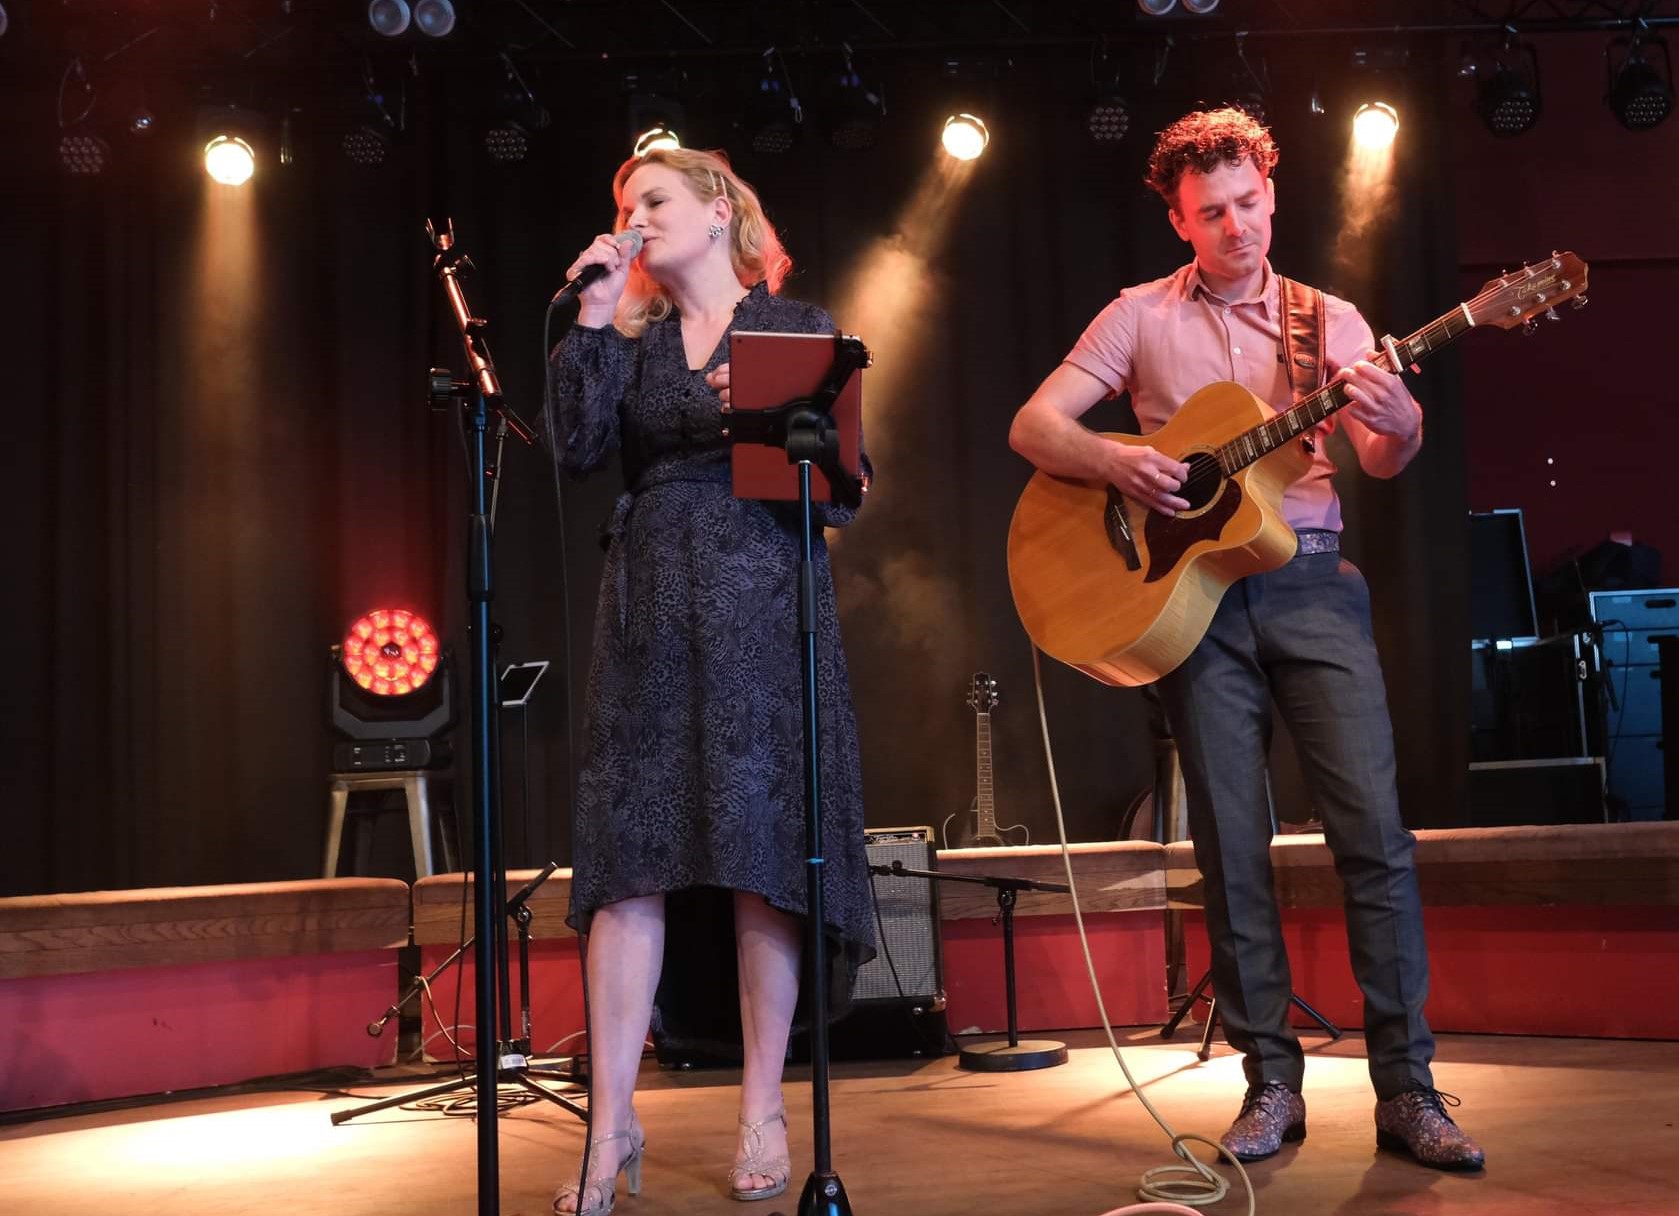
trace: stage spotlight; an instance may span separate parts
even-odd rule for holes
[[[411,19],[410,9],[405,0],[370,0],[367,10],[367,17],[370,27],[385,37],[397,37],[408,29]]]
[[[641,133],[634,142],[633,155],[639,159],[654,151],[679,149],[682,145],[677,132],[661,126],[655,126]]]
[[[665,72],[650,77],[637,74],[625,75],[622,86],[626,97],[627,131],[634,155],[639,157],[657,149],[674,149],[683,146],[677,133],[687,129],[685,109],[677,99],[685,79],[678,73]]]
[[[788,152],[799,139],[804,117],[801,103],[793,88],[785,66],[772,49],[764,54],[763,70],[755,79],[741,123],[752,151],[762,154],[774,155]]]
[[[255,169],[255,154],[251,145],[240,137],[223,134],[214,137],[205,145],[204,158],[206,172],[214,181],[231,186],[241,186],[253,176]]]
[[[1092,140],[1100,144],[1116,143],[1124,139],[1128,132],[1131,122],[1130,109],[1125,99],[1117,93],[1107,93],[1098,96],[1087,111],[1086,122],[1087,131]]]
[[[829,140],[834,147],[846,150],[858,150],[873,147],[886,110],[883,93],[878,86],[872,88],[864,83],[847,53],[844,66],[824,100],[823,111],[827,116]]]
[[[968,113],[957,113],[948,117],[942,131],[941,139],[944,150],[957,160],[970,161],[976,159],[984,152],[989,142],[989,133],[985,123],[978,116]]]
[[[1218,7],[1220,0],[1182,0],[1183,6],[1187,11],[1195,15],[1208,15]]]
[[[1498,137],[1511,137],[1527,131],[1537,122],[1542,108],[1536,55],[1531,45],[1521,45],[1510,41],[1478,69],[1476,110],[1489,130]]]
[[[355,621],[339,646],[333,647],[329,699],[333,726],[351,743],[337,742],[334,748],[334,768],[339,770],[441,767],[451,762],[451,751],[446,733],[455,718],[450,655],[423,619],[410,611],[378,609]]]
[[[155,114],[146,107],[141,105],[132,110],[129,115],[126,123],[127,129],[131,134],[138,136],[150,135],[155,129],[156,125]]]
[[[86,125],[96,107],[97,93],[80,59],[76,57],[67,64],[60,78],[57,100],[57,117],[60,134],[58,153],[61,166],[72,175],[89,176],[101,174],[108,163],[110,152],[109,145]]]
[[[1097,144],[1113,144],[1122,141],[1128,133],[1132,120],[1130,106],[1120,86],[1121,79],[1134,76],[1109,48],[1105,42],[1093,48],[1090,61],[1090,103],[1086,111],[1085,122],[1087,134]]]
[[[1162,16],[1170,12],[1176,6],[1176,0],[1137,0],[1137,6],[1144,15],[1154,17]]]
[[[1353,131],[1356,142],[1361,148],[1378,149],[1391,145],[1396,137],[1399,121],[1396,109],[1384,101],[1361,104],[1353,119]]]
[[[423,35],[434,38],[446,37],[455,29],[456,15],[452,0],[416,0],[413,9],[413,22]]]
[[[520,163],[526,160],[530,152],[531,134],[517,119],[502,118],[494,121],[484,130],[483,139],[485,150],[492,160],[506,164]]]
[[[395,97],[388,97],[378,84],[371,61],[364,59],[361,76],[363,99],[341,138],[341,148],[352,163],[368,167],[376,167],[385,163],[394,147],[394,137],[406,128],[406,85],[400,83]]]
[[[379,696],[402,696],[417,690],[425,684],[438,665],[440,646],[436,635],[424,618],[410,611],[379,609],[366,614],[351,625],[342,644],[343,663],[346,671],[358,686]]]
[[[341,146],[347,158],[353,163],[367,167],[376,167],[386,162],[392,149],[392,141],[386,132],[372,123],[364,123],[347,130],[341,139]]]
[[[3,4],[0,4],[0,37],[3,37],[9,28],[9,17]]]
[[[212,102],[201,105],[195,113],[193,129],[196,146],[202,148],[205,171],[212,180],[225,185],[238,186],[251,179],[257,169],[258,149],[265,164],[272,163],[277,144],[273,117],[263,112],[239,106]]]
[[[550,115],[532,92],[508,55],[504,52],[500,57],[502,77],[497,87],[495,107],[496,116],[485,129],[483,135],[485,149],[492,160],[506,164],[522,162],[529,156],[533,134],[549,126]]]
[[[107,165],[110,155],[110,148],[102,138],[86,130],[72,130],[61,133],[58,151],[61,165],[69,173],[79,176],[92,176],[101,174]]]
[[[1659,39],[1635,39],[1629,43],[1624,39],[1615,40],[1605,50],[1605,63],[1608,88],[1606,99],[1612,111],[1623,126],[1632,131],[1645,131],[1653,128],[1666,119],[1673,107],[1672,65],[1665,42]],[[1612,51],[1624,46],[1625,50],[1618,66],[1612,62]],[[1651,60],[1655,50],[1660,52],[1662,64],[1660,68]]]

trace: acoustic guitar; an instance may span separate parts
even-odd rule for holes
[[[1147,444],[1188,465],[1190,472],[1178,493],[1191,507],[1170,518],[1131,500],[1110,484],[1035,473],[1014,511],[1008,538],[1008,568],[1015,606],[1028,634],[1041,651],[1107,684],[1133,686],[1151,683],[1181,664],[1201,640],[1227,587],[1246,575],[1278,568],[1294,556],[1298,540],[1280,512],[1283,493],[1311,464],[1297,439],[1349,403],[1341,382],[1335,380],[1279,414],[1238,383],[1218,382],[1195,393],[1165,425],[1146,437],[1105,433],[1113,443]],[[1554,307],[1566,301],[1584,306],[1588,267],[1572,253],[1563,253],[1487,282],[1478,294],[1399,342],[1384,338],[1384,351],[1371,361],[1391,373],[1412,366],[1475,327],[1536,328],[1539,314],[1558,320]]]
[[[998,700],[996,680],[986,672],[977,672],[973,675],[967,703],[976,711],[976,795],[968,812],[954,812],[943,821],[942,830],[946,850],[1030,844],[1030,832],[1023,824],[998,828],[994,797],[990,716]],[[1008,839],[1017,833],[1020,839]]]

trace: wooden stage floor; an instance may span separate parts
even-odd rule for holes
[[[1489,1153],[1482,1175],[1441,1175],[1375,1149],[1361,1039],[1351,1034],[1338,1045],[1307,1037],[1309,1136],[1303,1144],[1251,1169],[1261,1214],[1548,1216],[1581,1213],[1651,1216],[1679,1213],[1679,1043],[1457,1036],[1440,1039],[1436,1084],[1465,1099],[1459,1114]],[[28,1216],[244,1216],[261,1213],[411,1216],[474,1211],[475,1131],[470,1120],[394,1109],[334,1127],[327,1112],[355,1104],[344,1097],[295,1090],[254,1095],[228,1094],[0,1126],[3,1210]],[[923,1062],[835,1065],[835,1163],[859,1216],[997,1212],[1094,1216],[1130,1202],[1139,1173],[1170,1160],[1169,1146],[1134,1099],[1098,1034],[1074,1032],[1068,1066],[1016,1076],[963,1073],[952,1058]],[[662,1071],[648,1061],[638,1104],[650,1142],[641,1197],[619,1197],[622,1215],[793,1213],[809,1158],[808,1073],[792,1068],[787,1086],[795,1156],[794,1187],[779,1199],[745,1206],[726,1199],[721,1182],[733,1141],[736,1073]],[[1240,1103],[1240,1061],[1221,1043],[1206,1065],[1195,1060],[1193,1036],[1165,1044],[1146,1028],[1126,1033],[1132,1070],[1177,1128],[1218,1136]],[[541,1216],[562,1173],[574,1170],[582,1126],[557,1108],[541,1103],[503,1117],[501,1136],[503,1213]],[[383,1098],[402,1090],[372,1085],[357,1092]],[[1234,1194],[1210,1212],[1245,1211]]]

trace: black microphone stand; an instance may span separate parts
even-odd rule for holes
[[[905,867],[899,859],[888,865],[870,865],[870,873],[886,876],[918,877],[933,881],[968,882],[996,889],[1003,940],[1007,1018],[1007,1036],[1005,1040],[988,1040],[961,1047],[957,1066],[974,1071],[1027,1071],[1056,1066],[1069,1061],[1065,1044],[1052,1040],[1021,1040],[1019,1036],[1014,951],[1013,916],[1019,892],[1025,890],[1070,894],[1072,888],[1067,884],[1004,876],[951,874]]]
[[[833,403],[852,375],[871,361],[866,347],[856,337],[836,336],[834,362],[817,392],[768,410],[731,410],[725,407],[725,436],[731,443],[746,442],[785,447],[788,461],[798,466],[800,512],[798,598],[805,763],[807,882],[806,952],[809,968],[810,1041],[812,1058],[813,1169],[801,1193],[798,1216],[851,1216],[852,1210],[842,1182],[832,1165],[829,1108],[828,984],[823,888],[823,854],[820,800],[820,742],[818,716],[816,648],[817,613],[813,557],[811,470],[813,463],[826,475],[836,501],[853,508],[861,504],[862,484],[841,466],[839,435],[831,413]]]
[[[497,1080],[520,1084],[533,1095],[546,1099],[586,1122],[589,1113],[574,1100],[556,1093],[539,1083],[539,1079],[573,1085],[581,1084],[582,1078],[575,1069],[563,1071],[533,1067],[531,1063],[532,1029],[530,1011],[530,927],[533,917],[528,900],[559,866],[552,861],[507,901],[502,912],[518,925],[519,945],[521,1023],[519,1037],[501,1046]],[[367,1104],[356,1108],[332,1113],[330,1120],[336,1126],[362,1115],[419,1102],[474,1087],[477,1080],[462,1078]],[[403,1006],[475,944],[476,936],[460,946],[425,977],[415,977],[408,990],[377,1021],[367,1024],[368,1035],[377,1037],[391,1018],[397,1016]]]
[[[475,867],[474,880],[475,921],[477,1182],[479,1216],[499,1216],[498,1085],[503,1057],[520,1066],[523,1062],[512,1040],[508,987],[506,923],[497,912],[506,902],[499,808],[499,739],[495,708],[499,701],[489,605],[493,597],[493,531],[486,483],[499,475],[486,461],[486,435],[489,411],[495,410],[500,430],[510,429],[526,445],[535,445],[536,434],[507,406],[482,331],[487,322],[472,313],[461,286],[461,275],[473,269],[470,259],[456,250],[452,221],[440,231],[428,221],[425,229],[437,254],[433,264],[461,337],[472,378],[457,382],[447,370],[432,369],[431,393],[434,406],[457,401],[465,408],[470,435],[472,502],[469,518],[468,583],[471,682]]]

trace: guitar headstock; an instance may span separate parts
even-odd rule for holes
[[[1534,324],[1542,312],[1551,320],[1561,319],[1553,310],[1560,303],[1571,300],[1576,308],[1584,306],[1589,267],[1572,252],[1554,254],[1549,258],[1488,281],[1474,299],[1465,303],[1475,325],[1505,328]]]
[[[997,680],[986,672],[977,672],[973,675],[967,703],[978,713],[990,713],[998,702]]]

